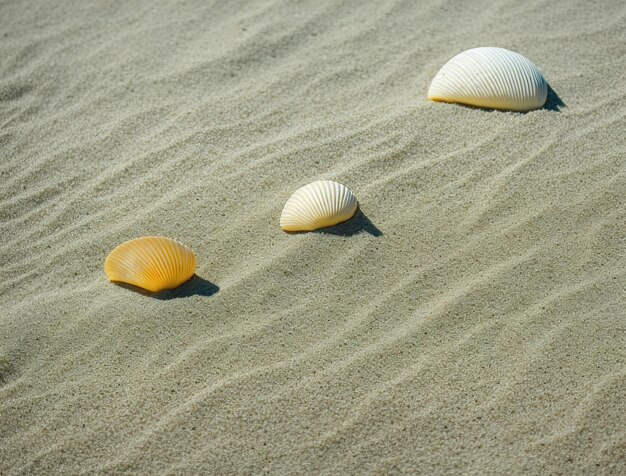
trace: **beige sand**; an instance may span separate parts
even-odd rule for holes
[[[34,1],[1,1],[0,7],[0,474],[390,474],[411,473],[626,474],[626,46],[626,4],[622,1],[376,2],[175,2]],[[431,78],[448,58],[465,49],[484,44],[520,51],[538,65],[555,91],[547,109],[526,114],[504,113],[429,102],[425,96]],[[110,283],[103,272],[104,257],[120,242],[150,233],[177,238],[197,251],[199,278],[159,300]],[[289,235],[277,227],[282,205],[297,187],[317,179],[334,179],[352,187],[361,203],[362,216],[329,232]]]

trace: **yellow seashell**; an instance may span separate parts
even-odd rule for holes
[[[191,278],[195,274],[196,260],[194,252],[188,247],[177,241],[163,237],[141,237],[121,244],[114,249],[105,260],[105,272],[111,281],[127,283],[154,292],[176,288]]]
[[[280,219],[280,226],[285,231],[310,231],[335,225],[348,220],[355,214],[358,204],[357,200],[352,191],[345,186],[333,181],[316,181],[300,188],[290,197],[283,209]]]

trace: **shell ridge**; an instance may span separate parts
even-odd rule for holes
[[[509,81],[511,85],[510,91],[515,98],[517,108],[522,108],[529,102],[530,96],[527,92],[527,88],[529,83],[528,76],[523,68],[524,60],[516,56],[517,61],[513,61],[513,57],[509,60],[504,58]],[[514,87],[516,84],[518,87]]]
[[[346,193],[347,188],[342,189],[338,187],[336,187],[335,186],[338,197],[335,203],[336,203],[336,213],[340,212],[339,211],[347,206]]]
[[[488,86],[483,79],[483,65],[473,56],[468,56],[467,65],[460,61],[456,63],[457,68],[459,72],[457,79],[458,83],[457,87],[460,91],[459,97],[463,100],[466,100],[475,97],[481,98],[488,97],[489,93]],[[478,76],[478,80],[472,80],[472,69],[479,74]]]
[[[334,210],[333,196],[334,194],[334,187],[332,187],[330,182],[326,181],[321,181],[320,194],[319,194],[322,204],[324,212],[324,219],[325,219],[333,214]]]
[[[350,200],[350,195],[354,196],[348,187],[344,187],[341,191],[341,205],[340,209],[343,210],[347,208],[351,208],[352,206],[352,200]]]
[[[176,246],[175,250],[176,258],[175,275],[180,275],[184,274],[188,272],[188,268],[189,267],[185,266],[184,259],[185,257],[189,261],[191,261],[190,257],[188,256],[186,251],[176,241]]]
[[[114,260],[114,268],[119,274],[128,276],[132,276],[134,270],[138,267],[137,260],[135,256],[131,255],[132,256],[122,257]]]
[[[302,202],[302,211],[300,217],[301,222],[304,224],[309,225],[316,219],[317,211],[314,205],[312,196],[309,192],[305,190],[300,193]]]
[[[175,276],[179,273],[178,260],[181,254],[177,252],[175,243],[162,243],[161,248],[165,258],[165,262],[167,266],[165,269],[168,271],[167,281],[169,286],[173,280],[173,276]]]
[[[307,193],[315,210],[315,216],[316,220],[323,220],[324,214],[323,206],[319,192],[320,184],[319,182],[315,182],[315,185],[310,189],[312,190],[307,190]]]
[[[494,54],[496,61],[492,62],[493,69],[492,74],[491,90],[485,97],[488,101],[490,97],[493,97],[493,106],[501,106],[501,103],[506,100],[507,95],[511,95],[511,89],[510,78],[508,74],[506,62],[498,50],[494,50]],[[488,81],[489,79],[489,74],[485,75]]]
[[[327,194],[325,194],[326,217],[327,218],[339,212],[338,199],[338,191],[333,182],[325,181],[324,185],[327,190]]]
[[[488,79],[485,74],[485,66],[489,66],[490,60],[478,51],[477,51],[467,57],[467,65],[460,61],[459,64],[463,70],[463,79],[461,84],[463,84],[470,87],[470,94],[465,96],[465,100],[469,96],[484,98],[489,97],[490,93],[490,86]],[[472,76],[477,76],[477,80],[472,80]],[[471,73],[473,69],[475,73]]]
[[[131,284],[135,284],[137,280],[137,275],[144,276],[146,271],[142,269],[141,264],[141,256],[138,254],[136,249],[131,245],[126,244],[121,246],[121,251],[126,252],[126,258],[125,263],[126,271],[124,275],[128,279]]]
[[[329,181],[321,181],[318,188],[318,198],[319,198],[322,215],[320,217],[322,221],[326,221],[332,214],[332,205],[330,200],[330,196],[332,193],[332,187],[329,187]]]
[[[144,279],[154,282],[154,286],[165,286],[167,283],[167,272],[165,268],[164,261],[159,249],[158,241],[151,237],[145,243],[145,249],[143,250],[149,258],[150,265],[143,268]]]
[[[494,76],[498,78],[502,88],[494,95],[498,103],[505,102],[508,95],[511,98],[512,106],[517,109],[519,102],[519,93],[514,86],[514,74],[512,70],[513,65],[500,51],[496,50],[494,55],[498,58],[497,67],[494,71]]]
[[[525,79],[522,91],[523,92],[524,104],[538,104],[540,100],[539,92],[540,88],[540,84],[537,80],[532,63],[527,59],[522,57],[524,61],[520,61],[518,66],[522,72]]]
[[[494,66],[497,67],[498,76],[501,82],[502,88],[500,91],[501,98],[505,98],[508,95],[513,95],[517,94],[513,86],[514,82],[513,78],[512,69],[514,65],[510,58],[498,49],[493,49],[495,62]]]
[[[528,95],[534,100],[532,101],[538,104],[541,103],[545,103],[545,98],[542,102],[542,94],[544,87],[542,83],[543,78],[539,73],[537,68],[533,66],[531,62],[527,62],[525,66],[530,79],[528,86]]]
[[[296,192],[289,200],[286,209],[288,208],[288,217],[296,223],[300,223],[307,225],[311,223],[311,219],[310,216],[315,214],[315,210],[311,208],[311,204],[307,200],[307,195],[306,191],[299,191],[300,193]]]
[[[164,261],[158,246],[158,242],[152,239],[145,244],[150,253],[152,260],[152,266],[145,268],[150,271],[151,278],[157,283],[163,285],[167,285],[167,272],[165,268]]]
[[[172,246],[171,253],[175,256],[174,263],[174,275],[178,275],[182,274],[185,270],[182,262],[183,254],[183,250],[179,248],[177,244],[175,249],[173,244]]]

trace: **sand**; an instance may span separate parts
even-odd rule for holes
[[[621,1],[479,1],[187,2],[35,1],[1,1],[0,7],[0,474],[626,474],[626,4]],[[521,53],[539,66],[553,89],[546,108],[525,114],[490,111],[427,101],[429,81],[451,56],[474,46],[501,46]],[[175,291],[152,297],[108,282],[103,270],[104,257],[119,243],[146,234],[176,238],[196,250],[197,278]],[[282,206],[297,187],[318,179],[334,179],[355,190],[362,213],[346,224],[320,232],[287,235],[277,226]]]

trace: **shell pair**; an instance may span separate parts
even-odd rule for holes
[[[519,54],[503,48],[491,47],[479,47],[462,52],[451,59],[442,67],[433,80],[428,91],[428,99],[436,101],[456,103],[485,108],[523,112],[541,108],[546,102],[548,90],[547,82],[539,70],[530,60]]]
[[[151,236],[134,239],[121,244],[114,249],[105,260],[105,272],[111,281],[127,283],[154,292],[176,288],[187,281],[195,274],[196,260],[195,254],[190,248],[179,242],[168,238]],[[281,214],[280,223],[281,228],[286,231],[309,231],[338,224],[349,219],[355,214],[358,204],[355,195],[345,186],[333,181],[317,181],[298,189],[287,202]]]

